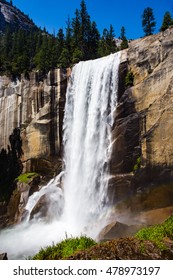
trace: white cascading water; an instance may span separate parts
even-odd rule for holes
[[[95,224],[100,217],[108,203],[106,190],[107,186],[107,171],[110,153],[111,135],[111,127],[113,123],[113,112],[116,107],[118,79],[119,53],[93,61],[81,62],[74,67],[70,82],[67,91],[64,121],[64,143],[65,153],[64,158],[66,172],[64,182],[64,193],[65,201],[64,218],[71,227],[83,231],[84,227],[88,229],[89,225]],[[93,236],[97,234],[92,232]]]
[[[37,215],[31,222],[28,217],[24,222],[10,229],[6,229],[0,233],[0,252],[7,252],[9,258],[21,259],[34,254],[41,248],[61,240],[66,236],[75,236],[83,234],[96,238],[99,232],[106,223],[106,214],[108,210],[109,202],[107,198],[108,167],[111,151],[111,127],[113,124],[113,113],[116,108],[118,84],[118,73],[120,53],[116,53],[99,59],[78,63],[73,69],[67,89],[64,122],[64,134],[63,138],[64,146],[64,162],[65,170],[47,185],[41,188],[39,192],[33,194],[29,199],[26,209],[30,215],[32,210],[42,195],[47,195],[49,220],[45,220]],[[62,176],[63,189],[60,182]]]

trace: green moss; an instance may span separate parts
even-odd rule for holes
[[[19,176],[18,176],[16,180],[20,182],[22,182],[26,183],[32,178],[33,178],[38,175],[36,172],[31,172],[33,173],[26,173],[22,174]]]
[[[173,215],[167,219],[163,224],[153,226],[141,229],[135,236],[141,240],[149,240],[155,243],[161,250],[165,250],[166,248],[166,247],[163,242],[163,239],[166,237],[173,238]]]
[[[133,172],[135,173],[139,170],[141,163],[141,157],[138,157],[136,161],[136,163],[133,168]]]
[[[80,236],[82,237],[70,238],[68,238],[57,244],[52,246],[49,246],[44,249],[42,248],[36,255],[31,258],[34,260],[55,260],[62,259],[66,258],[71,255],[78,251],[87,249],[96,244],[96,242],[92,239],[88,237],[84,236]]]

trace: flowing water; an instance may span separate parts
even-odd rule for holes
[[[61,240],[66,236],[75,236],[83,234],[96,238],[100,230],[106,223],[106,216],[108,211],[109,203],[107,196],[107,187],[109,171],[109,162],[111,151],[111,130],[113,123],[113,114],[116,108],[118,84],[118,73],[120,54],[116,53],[100,59],[83,62],[78,63],[73,69],[68,85],[66,96],[66,100],[63,131],[64,130],[63,142],[64,146],[64,171],[54,179],[51,180],[48,185],[41,188],[39,192],[35,193],[30,197],[26,207],[28,212],[28,216],[22,224],[16,226],[11,229],[6,229],[0,233],[0,252],[7,252],[10,258],[24,258],[35,253],[41,248]],[[32,210],[42,195],[46,195],[48,206],[47,216],[45,220],[37,214],[32,221],[29,218]]]

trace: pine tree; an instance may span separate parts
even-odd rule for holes
[[[110,27],[108,31],[106,28],[103,30],[103,34],[100,41],[99,45],[99,49],[98,51],[100,57],[105,56],[111,54],[109,53],[113,53],[117,51],[117,46],[116,46],[114,30],[113,26],[110,23]]]
[[[61,64],[60,58],[63,50],[64,49],[65,39],[64,33],[62,28],[60,28],[57,34],[57,55],[58,59],[57,63],[58,62],[57,66],[59,67],[63,66]]]
[[[125,27],[123,26],[122,25],[121,30],[120,38],[122,41],[120,47],[121,50],[124,49],[128,48],[128,41],[125,35],[126,31],[125,33]]]
[[[50,69],[49,57],[50,55],[48,45],[48,35],[45,34],[43,35],[42,44],[39,50],[36,54],[34,58],[34,62],[36,66],[36,68],[44,73],[48,72]]]
[[[142,26],[146,37],[147,36],[152,35],[155,29],[156,24],[153,12],[153,9],[149,7],[147,7],[144,11],[142,15]]]
[[[173,25],[173,20],[171,16],[170,12],[167,11],[164,15],[164,16],[161,28],[160,27],[160,31],[165,31],[168,27]]]
[[[80,12],[80,17],[81,29],[80,36],[81,34],[80,43],[80,48],[83,54],[83,60],[85,60],[89,59],[88,50],[89,52],[89,35],[90,37],[91,24],[90,17],[88,13],[86,5],[84,0],[82,0],[80,6],[81,7]]]
[[[100,36],[100,34],[97,28],[96,22],[93,21],[91,24],[90,28],[89,37],[88,43],[89,41],[88,48],[88,53],[89,59],[93,59],[98,57],[98,51]]]
[[[76,9],[75,14],[75,18],[72,19],[72,34],[74,50],[77,45],[78,47],[78,44],[81,39],[80,37],[81,35],[80,36],[81,29],[80,16],[79,11],[80,10]]]
[[[68,18],[66,24],[66,29],[65,40],[65,44],[62,55],[63,55],[64,65],[65,63],[64,67],[69,67],[71,65],[72,59],[72,46],[73,48],[72,39],[72,30],[71,21],[69,17]]]

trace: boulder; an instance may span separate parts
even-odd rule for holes
[[[7,253],[4,253],[0,254],[0,260],[8,260],[7,255]]]
[[[113,223],[109,224],[103,228],[98,237],[98,239],[103,241],[104,240],[112,240],[116,238],[127,237],[135,236],[134,235],[136,232],[143,227],[145,226],[141,224],[135,225],[129,225],[121,223],[117,221],[115,222],[111,222]]]
[[[35,218],[35,217],[44,218],[47,216],[49,208],[48,203],[48,196],[49,195],[45,194],[44,195],[40,197],[40,198],[32,210],[30,214],[30,218],[31,220]]]
[[[7,225],[11,225],[13,224],[20,223],[26,216],[26,212],[25,207],[28,201],[29,196],[32,194],[34,193],[32,192],[38,191],[38,189],[40,181],[40,177],[41,176],[37,175],[29,179],[27,183],[23,182],[17,182],[17,186],[12,195],[9,203],[7,207],[7,214],[8,220]]]
[[[62,189],[59,187],[51,187],[46,189],[44,194],[40,197],[33,208],[30,213],[30,220],[35,219],[42,219],[42,218],[47,221],[49,221],[53,219],[57,219],[61,216],[63,207],[64,205],[64,200],[62,192]]]

